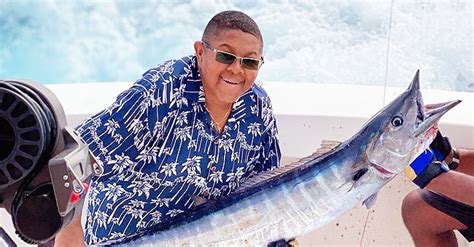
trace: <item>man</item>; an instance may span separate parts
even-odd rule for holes
[[[431,146],[432,152],[428,150],[425,154],[417,158],[411,165],[409,171],[413,180],[421,189],[410,192],[404,199],[402,207],[402,215],[406,226],[413,239],[416,246],[457,246],[457,240],[453,230],[459,230],[468,241],[474,241],[474,150],[456,150],[451,147],[448,138],[443,137],[439,131]],[[449,163],[449,168],[444,166]]]
[[[90,244],[109,244],[127,241],[157,224],[168,221],[196,204],[195,198],[215,199],[230,193],[252,175],[279,166],[280,154],[275,119],[273,115],[270,100],[263,88],[253,83],[263,62],[263,40],[257,24],[246,14],[236,11],[224,11],[213,17],[206,27],[201,40],[194,43],[195,55],[169,61],[148,71],[128,90],[120,94],[113,105],[83,122],[75,131],[88,146],[91,154],[103,170],[101,175],[93,178],[90,188],[85,229],[85,243]],[[74,245],[83,239],[78,219],[56,238],[56,245]]]

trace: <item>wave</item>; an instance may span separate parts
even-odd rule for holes
[[[43,83],[65,83],[107,81],[134,81],[147,69],[167,60],[193,53],[193,42],[200,39],[204,28],[210,18],[219,11],[230,9],[242,10],[254,18],[259,25],[265,41],[264,54],[266,62],[260,71],[258,80],[264,83],[274,81],[377,85],[404,86],[417,69],[421,69],[421,75],[425,86],[431,88],[464,91],[474,91],[472,1],[366,1],[246,1],[163,1],[159,3],[152,1],[34,1],[7,1],[0,2],[0,76],[4,78],[28,78]]]

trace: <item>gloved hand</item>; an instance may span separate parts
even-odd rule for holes
[[[443,137],[441,133],[438,131],[436,136],[432,143],[430,144],[430,148],[426,150],[415,159],[405,170],[406,176],[422,189],[433,179],[442,173],[447,171],[456,169],[459,161],[459,157],[456,151],[452,147],[447,137]],[[446,163],[446,159],[453,156],[452,161],[449,161],[449,168]]]
[[[442,161],[444,161],[449,166],[450,170],[455,170],[457,167],[459,163],[459,155],[457,151],[452,147],[448,137],[444,137],[441,133],[442,132],[438,131],[436,136],[432,143],[431,142],[430,147],[434,153],[437,160]],[[451,158],[450,161],[446,159]]]
[[[442,173],[448,171],[449,169],[445,163],[437,161],[434,154],[430,149],[426,149],[423,153],[418,156],[406,169],[405,167],[405,173],[410,180],[414,183],[421,188],[423,188],[434,178],[438,176]]]

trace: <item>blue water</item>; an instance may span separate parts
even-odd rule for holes
[[[248,0],[222,1],[145,1],[51,1],[43,0],[21,1],[0,0],[0,78],[27,78],[43,83],[60,83],[134,81],[147,69],[166,60],[193,53],[193,42],[199,39],[208,20],[217,12],[228,9],[242,10],[254,18],[261,28],[265,43],[264,53],[266,62],[260,72],[258,80],[264,83],[274,81],[377,85],[406,86],[417,69],[421,69],[421,77],[424,87],[463,91],[474,91],[473,58],[473,5],[472,1],[341,1],[314,1],[310,0],[286,1],[252,1]]]

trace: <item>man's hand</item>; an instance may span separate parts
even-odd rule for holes
[[[435,155],[430,149],[426,149],[423,153],[418,156],[406,169],[405,167],[405,173],[410,180],[414,183],[421,188],[424,188],[431,180],[439,175],[444,172],[449,170],[445,163],[440,162],[435,159]]]
[[[436,136],[431,144],[429,149],[426,150],[415,159],[405,170],[407,177],[413,182],[421,188],[423,188],[434,178],[444,172],[456,169],[459,162],[459,156],[456,151],[452,147],[449,141],[449,138],[442,136],[441,132],[438,131]]]

